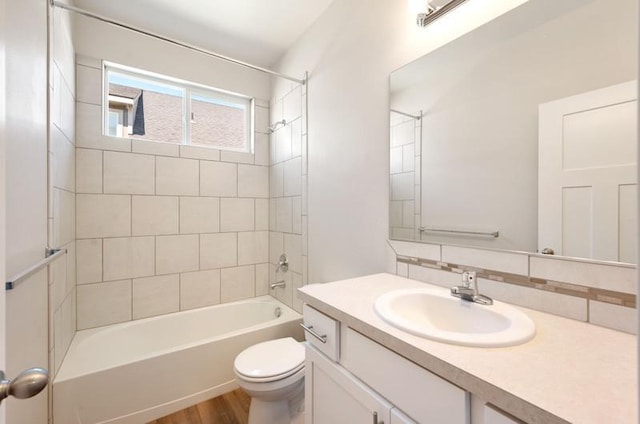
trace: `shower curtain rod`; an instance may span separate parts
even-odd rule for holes
[[[416,120],[420,120],[422,116],[422,114],[418,115],[414,115],[407,113],[394,109],[390,109],[390,111]]]
[[[131,26],[79,8],[59,2],[55,0],[50,0],[51,6],[76,13],[93,19],[135,32],[181,47],[223,60],[242,66],[265,73],[292,81],[302,85],[306,84],[307,78],[300,79],[283,74],[226,56],[185,43]]]

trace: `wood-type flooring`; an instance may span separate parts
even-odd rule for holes
[[[246,424],[248,421],[248,416],[250,401],[250,397],[240,389],[236,390],[206,401],[169,415],[150,422],[149,424]]]

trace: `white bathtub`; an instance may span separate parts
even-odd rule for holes
[[[147,422],[237,388],[233,371],[233,361],[236,355],[245,348],[258,342],[288,336],[303,340],[300,324],[301,315],[269,296],[259,298],[187,311],[77,332],[53,384],[53,415],[55,424],[87,424],[102,423],[135,424]],[[276,317],[277,307],[282,315]]]

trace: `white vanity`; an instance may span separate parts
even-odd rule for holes
[[[502,424],[524,423],[637,423],[637,396],[635,354],[636,338],[631,335],[531,310],[522,309],[536,323],[536,338],[518,346],[495,348],[468,347],[438,342],[409,334],[384,322],[374,311],[374,303],[380,296],[393,290],[427,287],[431,285],[388,274],[378,274],[354,279],[306,286],[298,292],[304,302],[304,324],[312,329],[307,331],[306,384],[306,424],[373,423]]]

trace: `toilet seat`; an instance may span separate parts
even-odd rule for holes
[[[280,339],[272,340],[254,345],[241,352],[236,358],[234,362],[234,370],[239,378],[251,382],[263,383],[275,381],[287,378],[304,368],[305,351],[303,346],[293,338],[289,337]]]

